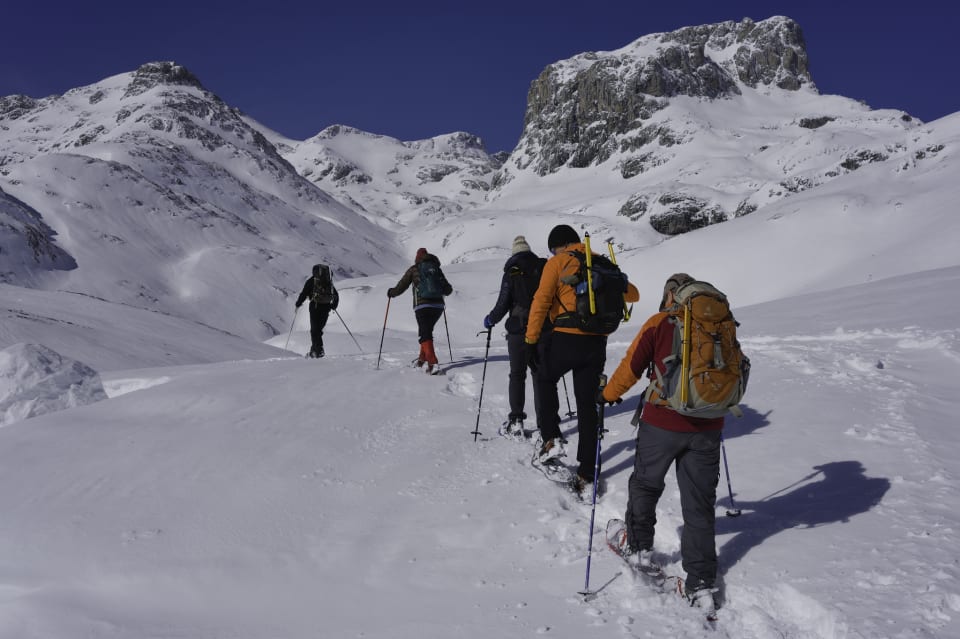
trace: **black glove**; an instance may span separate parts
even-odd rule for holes
[[[525,342],[525,357],[527,365],[532,372],[536,373],[540,365],[539,350],[539,345],[535,342],[533,343]]]
[[[301,304],[302,303],[295,303],[295,308],[298,309],[300,308]]]
[[[395,295],[393,288],[391,288],[387,290],[387,296],[388,298],[392,298],[396,296]]]
[[[616,405],[622,403],[622,397],[618,398],[615,400],[608,400],[604,397],[603,392],[603,388],[599,388],[595,400],[598,405],[606,404],[610,406]]]

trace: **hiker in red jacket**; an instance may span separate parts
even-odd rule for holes
[[[684,591],[693,604],[705,609],[712,607],[717,575],[717,556],[715,538],[715,506],[721,451],[721,434],[725,418],[702,418],[686,416],[656,402],[647,401],[642,406],[637,436],[634,468],[628,483],[628,500],[625,517],[626,530],[619,542],[624,556],[644,570],[651,570],[657,504],[665,486],[664,479],[671,466],[675,465],[684,523],[681,538],[682,565],[687,574]],[[659,312],[650,317],[642,327],[607,384],[596,398],[598,403],[616,403],[644,374],[653,379],[657,372],[650,369],[652,364],[664,375],[663,359],[673,353],[675,328],[667,312],[674,304],[674,293],[681,285],[694,280],[688,274],[678,273],[667,279]]]

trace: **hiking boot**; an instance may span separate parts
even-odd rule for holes
[[[684,595],[692,607],[698,608],[709,615],[715,612],[717,607],[715,596],[719,589],[704,580],[696,578],[689,578],[684,584]]]
[[[321,347],[318,352],[317,351],[316,357],[320,358],[324,357],[325,353],[324,349]]]
[[[566,455],[564,444],[564,440],[561,438],[553,438],[543,442],[538,453],[538,460],[541,464],[553,459],[557,459]]]
[[[574,477],[572,485],[572,488],[574,492],[582,497],[593,488],[593,480],[584,477],[577,473]]]
[[[425,360],[419,358],[419,357],[411,361],[412,366],[419,368],[423,366],[425,364]]]
[[[515,439],[526,439],[527,434],[523,430],[523,417],[527,416],[518,417],[511,415],[500,427],[499,434],[504,437],[511,437]]]

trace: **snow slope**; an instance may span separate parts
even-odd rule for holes
[[[376,365],[381,332],[377,325],[350,326],[364,353],[335,320],[327,330],[327,360],[278,357],[110,371],[101,375],[109,400],[0,428],[0,636],[24,638],[59,636],[116,637],[624,637],[669,636],[785,637],[957,637],[960,596],[955,550],[959,516],[955,384],[960,368],[957,304],[940,293],[958,288],[960,266],[737,309],[745,347],[754,361],[745,417],[728,424],[726,449],[739,519],[721,516],[730,505],[725,480],[720,485],[718,541],[726,599],[718,632],[705,632],[689,609],[632,583],[598,537],[594,539],[590,587],[601,591],[589,604],[582,601],[591,511],[528,467],[532,447],[498,438],[495,431],[507,412],[505,344],[496,331],[483,376],[484,336],[476,334],[480,316],[494,303],[492,274],[457,264],[448,268],[470,320],[449,313],[453,361],[442,377],[427,377],[406,365],[416,348],[407,305],[390,308],[379,370]],[[609,490],[596,505],[598,533],[608,518],[622,515],[633,452],[631,416],[640,388],[607,414],[603,475]],[[660,506],[657,549],[676,571],[680,506],[672,477]],[[382,276],[342,292],[347,310],[371,291],[382,293],[392,281]],[[607,372],[618,362],[639,322],[611,337]],[[296,329],[290,348],[303,349],[309,336]],[[448,351],[445,335],[437,340],[444,362]],[[470,435],[479,416],[480,438]]]

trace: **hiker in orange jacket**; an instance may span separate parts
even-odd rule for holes
[[[553,256],[547,261],[531,306],[525,338],[528,363],[538,373],[533,377],[539,388],[539,404],[537,408],[537,423],[542,441],[538,456],[540,463],[549,462],[565,454],[564,441],[559,424],[559,400],[557,384],[568,371],[572,371],[574,392],[577,408],[578,443],[577,450],[578,467],[574,481],[574,489],[580,492],[594,481],[598,418],[595,400],[599,377],[603,373],[606,357],[607,334],[585,332],[566,321],[571,310],[576,308],[576,290],[562,279],[577,273],[581,263],[570,251],[585,253],[586,249],[577,232],[568,225],[562,224],[554,227],[548,235],[548,247]],[[629,303],[639,298],[636,288],[630,285],[626,298]],[[553,331],[543,332],[543,326],[548,320],[553,326]]]

